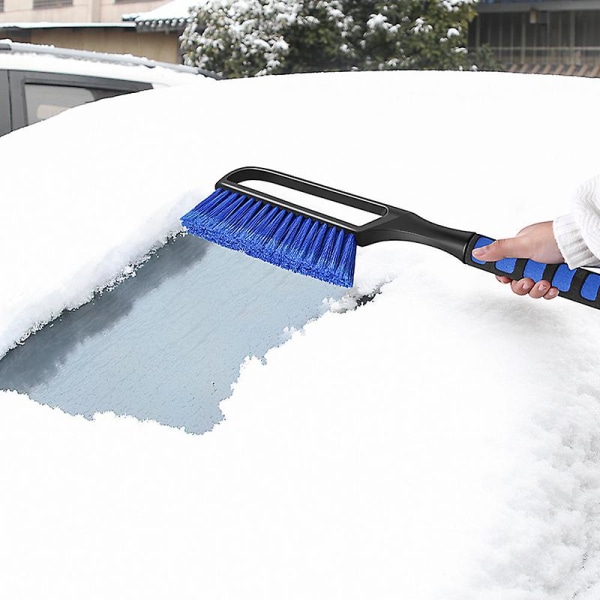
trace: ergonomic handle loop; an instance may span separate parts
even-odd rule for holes
[[[247,182],[258,181],[274,184],[281,187],[283,194],[286,188],[307,194],[370,213],[377,217],[387,216],[389,206],[333,188],[294,176],[270,169],[259,167],[242,167],[229,172],[215,184],[215,188],[221,188],[243,194],[251,195],[255,199],[271,203],[290,211],[307,217],[316,219],[334,226],[339,226],[353,233],[359,231],[360,227],[327,214],[313,210],[290,201],[283,197],[268,193],[247,185]]]
[[[502,276],[506,276],[514,280],[529,278],[536,282],[543,280],[549,281],[551,285],[559,290],[561,297],[595,308],[600,309],[600,274],[581,268],[571,269],[565,264],[547,264],[528,259],[506,258],[493,263],[480,261],[471,256],[473,249],[491,244],[494,240],[490,238],[476,234],[469,244],[465,256],[465,264]]]

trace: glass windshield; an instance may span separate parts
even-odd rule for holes
[[[219,402],[230,395],[230,386],[237,377],[240,365],[247,355],[263,356],[268,349],[284,341],[286,328],[298,328],[327,309],[324,298],[342,296],[346,290],[310,278],[297,275],[191,236],[179,236],[155,253],[138,269],[136,274],[77,310],[67,312],[8,353],[0,362],[0,389],[14,389],[41,403],[59,407],[66,412],[92,417],[94,413],[107,411],[153,420],[194,433],[204,433],[222,418]]]

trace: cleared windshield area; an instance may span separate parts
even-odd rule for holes
[[[0,362],[0,389],[12,389],[29,395],[33,400],[59,408],[68,413],[92,417],[95,413],[108,411],[153,420],[199,434],[207,431],[223,417],[218,404],[230,394],[230,387],[238,374],[240,365],[247,355],[263,356],[268,349],[284,341],[287,329],[300,327],[326,310],[325,298],[340,298],[346,290],[306,277],[299,276],[191,236],[179,236],[160,249],[129,278],[75,311],[69,311],[9,352]]]

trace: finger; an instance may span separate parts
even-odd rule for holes
[[[511,283],[512,280],[508,277],[504,276],[500,276],[496,275],[496,279],[501,283],[506,284]]]
[[[477,259],[486,262],[495,262],[504,258],[513,258],[517,257],[524,258],[528,258],[528,251],[527,242],[521,237],[510,238],[498,240],[488,245],[473,250],[472,254]]]
[[[542,280],[537,283],[533,286],[529,292],[529,295],[533,298],[538,299],[543,297],[551,290],[551,285],[548,281]]]
[[[550,289],[544,296],[545,299],[550,300],[555,298],[559,295],[559,291],[556,287],[551,287]]]
[[[511,285],[512,291],[516,294],[522,296],[528,294],[532,288],[534,284],[533,279],[525,278],[517,281],[512,281],[510,285]]]

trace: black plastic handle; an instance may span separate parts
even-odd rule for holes
[[[382,241],[410,241],[438,248],[456,257],[464,263],[482,270],[516,280],[526,277],[536,282],[546,280],[559,290],[561,297],[596,308],[600,308],[600,275],[585,269],[571,269],[565,264],[544,264],[528,259],[507,258],[494,263],[487,263],[471,257],[473,249],[493,242],[493,239],[473,232],[454,229],[430,222],[416,214],[396,207],[374,201],[280,172],[259,167],[243,167],[230,172],[218,181],[215,187],[242,193],[276,205],[292,212],[342,228],[354,234],[358,245],[363,246]],[[285,199],[252,188],[242,183],[253,180],[268,182],[286,188],[302,192],[371,213],[375,217],[368,224],[356,225],[293,203]]]
[[[466,246],[476,233],[450,228],[430,222],[416,214],[396,207],[375,201],[320,184],[276,171],[259,167],[243,167],[230,172],[219,180],[214,186],[251,196],[256,199],[270,203],[300,215],[318,220],[333,226],[339,227],[354,234],[358,245],[364,246],[383,241],[408,241],[428,245],[449,253],[463,262]],[[284,198],[260,191],[243,183],[250,181],[262,181],[278,185],[284,193],[286,188],[304,193],[373,214],[373,219],[364,225],[356,225],[326,214],[293,203]]]
[[[545,280],[558,289],[561,297],[589,306],[600,309],[600,274],[581,268],[571,269],[565,264],[552,264],[540,263],[530,259],[506,258],[496,262],[485,262],[475,259],[472,255],[473,249],[493,243],[494,239],[476,234],[467,247],[464,262],[469,265],[501,276],[506,276],[514,280],[529,278],[536,282]]]

